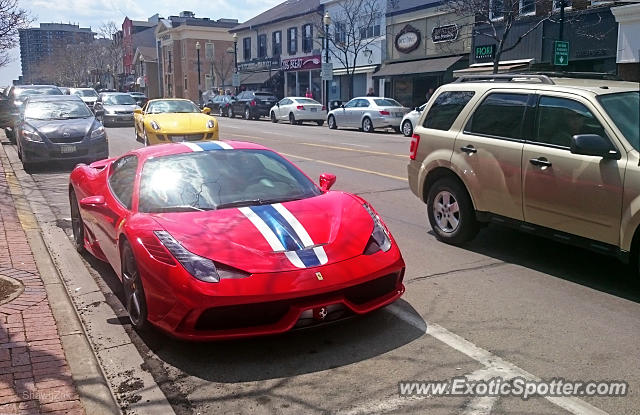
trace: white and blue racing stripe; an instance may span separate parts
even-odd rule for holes
[[[218,141],[214,142],[215,141],[205,141],[201,142],[182,142],[182,144],[186,145],[193,151],[200,151],[221,150],[226,150],[233,149],[233,147],[227,143]]]
[[[326,264],[328,259],[322,246],[315,246],[307,231],[294,216],[282,204],[274,204],[239,208],[241,212],[252,222],[265,238],[275,252],[283,252],[294,266],[300,268],[308,268]]]

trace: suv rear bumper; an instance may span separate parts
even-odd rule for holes
[[[420,173],[421,167],[421,163],[414,160],[410,160],[407,166],[407,169],[409,186],[413,194],[419,198],[424,201],[424,198],[422,194]]]

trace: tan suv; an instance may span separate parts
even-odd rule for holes
[[[618,257],[624,261],[635,261],[633,265],[639,269],[640,215],[640,96],[638,84],[607,80],[554,78],[543,75],[519,75],[466,76],[438,89],[416,125],[411,144],[408,175],[411,191],[426,203],[429,221],[438,240],[458,245],[473,238],[481,223],[496,222]]]

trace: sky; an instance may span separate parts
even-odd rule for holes
[[[285,0],[161,0],[53,0],[19,0],[20,7],[29,10],[35,21],[30,26],[37,27],[41,23],[57,22],[78,24],[82,27],[90,27],[95,30],[104,22],[113,21],[120,27],[126,15],[133,20],[145,20],[156,13],[163,17],[175,15],[184,10],[193,11],[197,17],[208,17],[212,19],[227,18],[235,18],[243,22]],[[19,49],[11,50],[11,55],[14,60],[7,66],[0,68],[0,86],[10,85],[21,74]]]

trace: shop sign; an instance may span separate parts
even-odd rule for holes
[[[280,65],[280,60],[276,57],[269,58],[257,58],[246,62],[238,63],[238,70],[241,72],[254,72],[272,69],[278,69]]]
[[[421,35],[420,31],[409,24],[408,24],[395,36],[395,46],[397,50],[403,53],[409,53],[413,51],[419,47],[421,42]]]
[[[494,59],[495,55],[495,45],[484,45],[482,46],[476,46],[474,51],[475,61],[489,61]]]
[[[329,81],[333,80],[333,64],[331,63],[324,63],[322,64],[321,75],[321,79],[324,81]]]
[[[321,59],[320,55],[314,55],[312,56],[308,56],[296,58],[284,59],[282,60],[281,69],[284,71],[295,71],[304,70],[321,69]]]
[[[452,24],[436,27],[434,27],[433,31],[431,36],[434,43],[455,41],[458,37],[459,32],[457,24]]]

